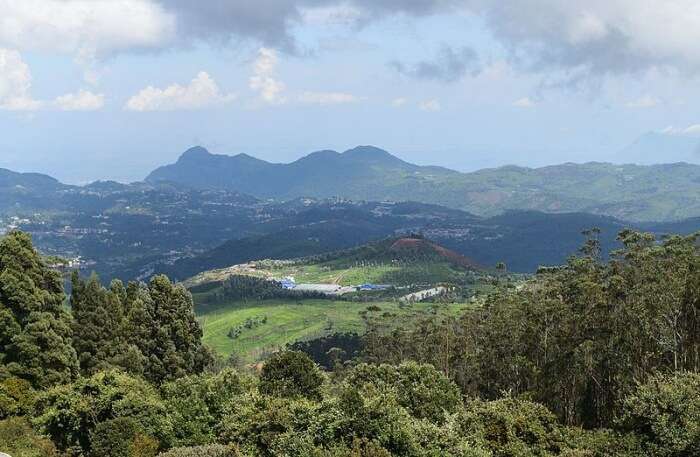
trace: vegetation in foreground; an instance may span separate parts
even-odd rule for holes
[[[276,352],[256,375],[227,367],[201,344],[202,332],[194,317],[190,294],[159,276],[147,285],[100,287],[98,282],[75,279],[71,313],[64,310],[59,276],[47,268],[24,233],[12,233],[0,240],[0,448],[14,456],[195,456],[534,456],[617,456],[692,457],[700,455],[699,293],[700,271],[698,237],[674,237],[660,243],[643,233],[621,233],[625,248],[606,263],[600,261],[595,237],[565,267],[544,271],[521,291],[505,290],[491,295],[483,309],[468,310],[456,319],[437,317],[414,328],[370,329],[361,359],[339,364],[325,373],[303,352]]]

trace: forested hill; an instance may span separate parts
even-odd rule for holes
[[[263,198],[288,199],[298,197],[340,197],[358,200],[383,201],[400,201],[411,200],[462,209],[483,216],[492,216],[507,210],[534,210],[546,212],[584,212],[611,216],[628,221],[661,221],[700,216],[700,166],[683,163],[645,166],[602,163],[564,164],[539,168],[508,166],[469,173],[462,173],[438,167],[417,166],[406,162],[379,148],[363,146],[341,153],[333,151],[318,151],[289,164],[274,164],[243,154],[232,156],[212,154],[200,147],[190,149],[174,164],[158,168],[147,177],[148,182],[171,181],[198,188],[235,190]]]
[[[49,176],[36,173],[20,173],[5,169],[0,168],[0,209],[21,206],[44,209],[49,208],[57,201],[59,192],[70,188],[70,187]]]
[[[145,180],[149,182],[171,181],[201,188],[245,189],[246,193],[267,198],[289,199],[299,197],[350,197],[354,199],[381,200],[391,195],[386,194],[387,185],[401,186],[410,176],[420,176],[423,180],[459,174],[453,171],[436,167],[422,167],[405,162],[383,150],[368,146],[362,146],[340,153],[328,150],[318,151],[289,164],[279,164],[271,163],[243,154],[232,156],[211,154],[205,148],[195,147],[185,152],[176,163],[156,169]],[[401,199],[391,198],[396,201],[408,200],[405,196]]]

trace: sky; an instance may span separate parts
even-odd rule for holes
[[[674,161],[673,148],[700,144],[700,2],[689,0],[351,0],[0,0],[0,168],[47,173],[69,183],[85,183],[96,179],[141,180],[156,166],[173,162],[186,149],[197,144],[221,154],[245,153],[274,162],[289,162],[318,149],[346,150],[357,145],[375,145],[413,163],[439,165],[465,171],[508,164],[540,166],[571,161],[637,161],[629,146],[655,138],[647,162]]]

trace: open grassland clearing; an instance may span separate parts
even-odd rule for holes
[[[226,356],[235,353],[247,362],[257,361],[269,351],[280,348],[297,341],[310,339],[338,332],[354,332],[361,334],[365,332],[367,320],[388,317],[398,323],[404,320],[407,325],[422,316],[433,314],[456,315],[473,305],[468,303],[435,304],[431,303],[418,303],[410,305],[403,305],[397,302],[364,303],[344,301],[322,300],[276,300],[271,300],[223,303],[216,305],[197,307],[197,314],[204,331],[203,341],[219,353]],[[246,321],[259,320],[264,317],[266,323],[244,328],[236,338],[229,337],[231,330],[245,327]]]

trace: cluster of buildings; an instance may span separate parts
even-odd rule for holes
[[[309,284],[297,283],[294,277],[289,276],[276,281],[285,289],[288,290],[295,290],[305,292],[316,292],[331,295],[341,295],[352,292],[365,291],[373,291],[386,290],[392,288],[392,285],[365,284],[354,286],[343,286],[336,284]]]

